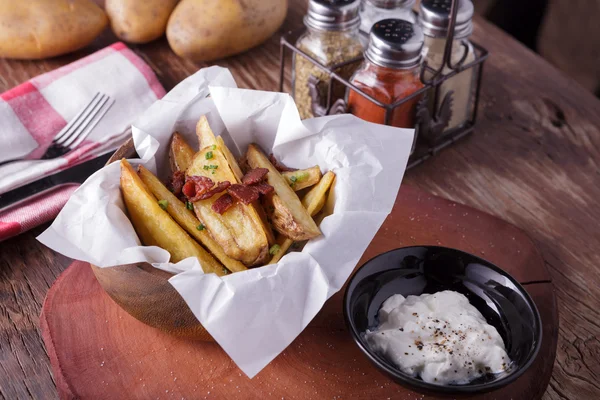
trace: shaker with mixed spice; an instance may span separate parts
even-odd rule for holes
[[[419,13],[419,23],[422,27],[425,38],[424,55],[428,67],[434,70],[442,69],[442,74],[447,75],[453,71],[446,65],[442,66],[450,19],[450,12],[452,0],[422,0]],[[433,105],[434,93],[430,94],[431,108],[435,110],[442,102],[447,94],[452,90],[452,115],[446,130],[462,127],[471,117],[474,97],[475,74],[473,68],[468,68],[443,82],[439,88],[437,103]],[[458,9],[450,60],[454,66],[463,59],[463,66],[475,60],[474,48],[468,39],[473,30],[472,19],[474,12],[474,6],[470,0],[457,0]],[[425,72],[425,78],[429,80],[434,73],[428,68]]]
[[[374,24],[369,37],[369,43],[365,53],[365,59],[363,63],[351,78],[350,82],[363,92],[384,104],[391,105],[413,94],[424,87],[420,79],[421,61],[424,38],[420,27],[407,21],[398,19],[385,19]],[[416,124],[417,105],[422,96],[418,94],[394,108],[386,121],[386,110],[358,92],[349,89],[347,98],[348,110],[358,117],[371,122],[390,125],[405,128],[414,128]]]
[[[296,47],[310,56],[323,66],[329,68],[359,58],[363,51],[358,32],[360,24],[359,10],[360,6],[360,0],[309,0],[308,12],[304,20],[307,30],[297,41]],[[301,118],[310,118],[316,116],[314,110],[325,112],[326,108],[345,95],[345,86],[336,81],[332,82],[332,96],[330,104],[326,104],[330,80],[329,73],[300,54],[294,53],[292,83],[293,93]],[[349,79],[361,61],[357,62],[343,65],[337,68],[333,68],[335,72],[345,79]],[[316,102],[313,106],[313,97]]]

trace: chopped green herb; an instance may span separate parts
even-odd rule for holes
[[[210,151],[205,154],[205,158],[208,160],[213,158],[213,153],[214,152]]]
[[[164,210],[166,210],[168,206],[168,201],[166,200],[159,200],[158,203],[160,207]]]
[[[210,173],[215,174],[215,171],[214,170]]]
[[[212,150],[216,150],[217,146],[216,145],[212,145],[211,149],[212,147]]]
[[[229,275],[229,271],[225,268],[223,266],[222,271],[223,273],[227,275],[228,273]]]
[[[290,180],[294,183],[298,180],[297,176],[293,175],[290,177]]]
[[[279,251],[280,250],[280,246],[277,244],[276,244],[272,246],[271,247],[269,250],[269,254],[273,256],[277,254]]]
[[[210,170],[210,169],[214,170],[218,169],[218,165],[204,165],[203,168],[205,170]]]
[[[191,202],[187,201],[186,202],[186,208],[189,210],[193,210],[193,204]]]
[[[205,225],[201,223],[196,227],[198,229],[196,230],[203,231],[205,229]]]

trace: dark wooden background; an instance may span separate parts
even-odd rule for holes
[[[478,125],[474,135],[407,173],[405,181],[433,193],[480,209],[505,219],[525,230],[533,239],[545,258],[558,298],[560,322],[558,349],[553,374],[544,399],[598,399],[600,395],[600,207],[600,101],[570,78],[490,24],[478,18],[473,38],[493,53],[486,65]],[[39,333],[39,312],[48,287],[71,261],[39,245],[35,238],[45,227],[40,228],[0,244],[0,399],[34,398],[51,399],[57,396],[47,357]],[[265,44],[247,53],[217,63],[231,69],[240,87],[273,90],[277,88],[279,47],[277,34]],[[0,60],[0,91],[4,91],[34,76],[61,66],[114,42],[114,36],[107,30],[91,47],[71,55],[43,61],[22,61]],[[203,65],[177,58],[169,49],[165,39],[133,48],[153,69],[167,90]],[[281,31],[300,27],[306,4],[304,0],[291,0],[289,14]]]

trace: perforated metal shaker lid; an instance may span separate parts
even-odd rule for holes
[[[425,35],[432,37],[447,37],[450,17],[450,12],[452,0],[422,0],[419,9],[419,22]],[[472,23],[472,19],[474,12],[474,7],[471,0],[458,0],[458,7],[457,18],[454,33],[454,38],[463,38],[469,36],[472,32],[473,27]]]
[[[404,8],[412,8],[416,0],[362,0],[366,3],[369,3],[376,7],[381,8],[387,9]]]
[[[360,25],[359,8],[360,10],[360,0],[309,0],[308,11],[304,19],[305,24],[309,27],[321,30],[345,30],[355,28]]]
[[[386,67],[404,69],[412,68],[420,63],[421,59],[421,53],[424,42],[424,36],[420,27],[407,21],[399,19],[385,19],[374,24],[369,37],[369,43],[364,55],[367,59],[375,64]]]

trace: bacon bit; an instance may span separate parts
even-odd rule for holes
[[[282,164],[274,157],[273,153],[272,152],[269,156],[269,160],[278,171],[283,172],[295,171],[298,170],[294,168],[290,168]]]
[[[189,198],[191,198],[195,196],[196,192],[196,186],[194,182],[193,181],[189,181],[185,183],[182,190],[183,194]]]
[[[260,184],[253,185],[252,188],[254,188],[259,193],[263,195],[267,195],[273,192],[274,190],[273,186],[270,185],[266,183],[258,183]]]
[[[267,168],[254,168],[256,169],[252,169],[245,174],[242,179],[242,183],[246,185],[251,185],[259,183],[264,180],[266,176],[269,171]]]
[[[182,190],[184,195],[188,197],[192,202],[197,201],[199,196],[209,190],[214,186],[214,182],[210,178],[202,176],[186,176],[186,182]]]
[[[227,192],[239,201],[246,205],[248,205],[259,198],[259,192],[253,186],[249,186],[236,184],[230,186]]]
[[[168,187],[171,192],[176,196],[178,196],[182,193],[182,189],[185,183],[185,173],[181,171],[175,171],[171,177],[169,182],[168,183]]]
[[[227,189],[232,185],[229,181],[222,181],[224,182],[219,182],[215,187],[198,196],[198,200],[191,200],[193,201],[204,200],[210,198],[216,194],[222,192]]]
[[[222,215],[223,213],[233,206],[234,202],[232,197],[228,194],[224,194],[218,199],[214,202],[212,206],[212,210]]]

